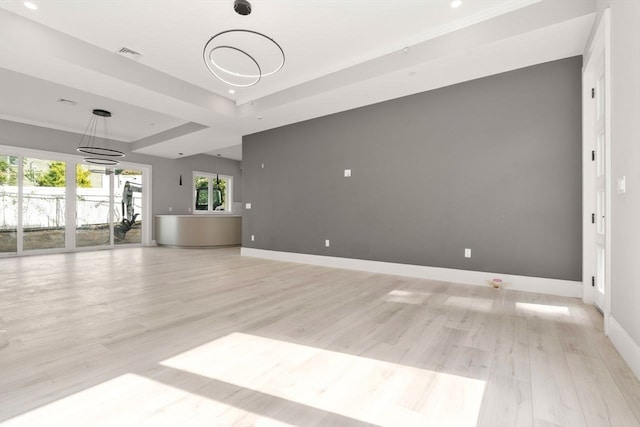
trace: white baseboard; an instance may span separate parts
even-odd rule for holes
[[[609,325],[608,336],[611,341],[620,354],[640,381],[640,347],[639,343],[636,343],[623,327],[617,322],[613,316],[609,316]]]
[[[242,247],[240,255],[286,262],[300,263],[394,275],[482,286],[488,286],[487,282],[499,277],[505,284],[505,289],[581,298],[583,293],[581,282],[555,279],[533,277],[494,273],[403,264],[315,255],[274,251]]]

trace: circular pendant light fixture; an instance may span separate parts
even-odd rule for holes
[[[97,165],[110,166],[115,166],[119,164],[119,161],[118,161],[114,159],[101,157],[84,157],[84,162]]]
[[[258,83],[262,76],[261,68],[255,58],[243,50],[232,46],[217,46],[207,49],[209,42],[205,48],[205,63],[212,74],[224,83],[237,87],[250,87]],[[233,62],[237,68],[244,71],[253,69],[253,73],[249,74],[245,74],[241,72],[228,70],[220,66],[219,63],[228,63]]]
[[[95,109],[91,112],[93,114],[77,147],[77,151],[86,155],[84,161],[92,164],[113,166],[120,163],[113,158],[120,157],[124,157],[124,152],[116,149],[112,148],[111,134],[109,124],[107,119],[111,117],[111,112],[101,109]],[[101,138],[96,135],[100,129],[105,138]]]
[[[284,50],[274,39],[260,32],[246,29],[230,29],[218,33],[209,39],[203,49],[203,58],[208,69],[218,79],[231,86],[243,88],[254,86],[264,77],[270,76],[278,72],[284,67],[285,61]],[[233,5],[237,13],[244,15],[251,13],[251,6],[247,0],[236,0]]]

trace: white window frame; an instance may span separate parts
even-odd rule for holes
[[[232,214],[233,186],[233,176],[206,172],[193,171],[192,180],[192,212],[199,215],[206,214],[225,215]],[[211,210],[212,202],[211,194],[212,195],[213,180],[215,180],[217,175],[220,180],[223,180],[227,182],[225,189],[225,210]],[[209,197],[208,202],[208,210],[196,210],[196,177],[208,177],[208,193]]]

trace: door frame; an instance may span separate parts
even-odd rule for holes
[[[596,169],[596,162],[592,160],[592,151],[596,149],[594,142],[596,137],[594,133],[594,108],[592,94],[594,76],[601,58],[604,65],[605,153],[604,165],[605,171],[605,204],[604,208],[605,216],[604,228],[605,232],[605,283],[603,315],[604,319],[604,333],[608,336],[611,307],[611,164],[611,109],[610,10],[606,8],[600,18],[594,36],[587,48],[584,57],[582,77],[583,109],[583,210],[583,252],[582,256],[583,272],[583,303],[588,304],[594,304],[596,289],[592,284],[592,277],[596,277],[596,248],[595,229],[596,225],[592,223],[592,216],[596,211],[596,196],[595,191]]]

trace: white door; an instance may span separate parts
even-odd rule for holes
[[[585,53],[585,67],[583,71],[583,246],[583,301],[596,306],[603,313],[604,333],[608,335],[610,311],[611,260],[610,247],[611,223],[610,219],[611,207],[611,196],[610,155],[611,151],[610,82],[611,71],[609,54],[610,50],[610,16],[609,9],[605,9],[598,24],[592,41]]]

